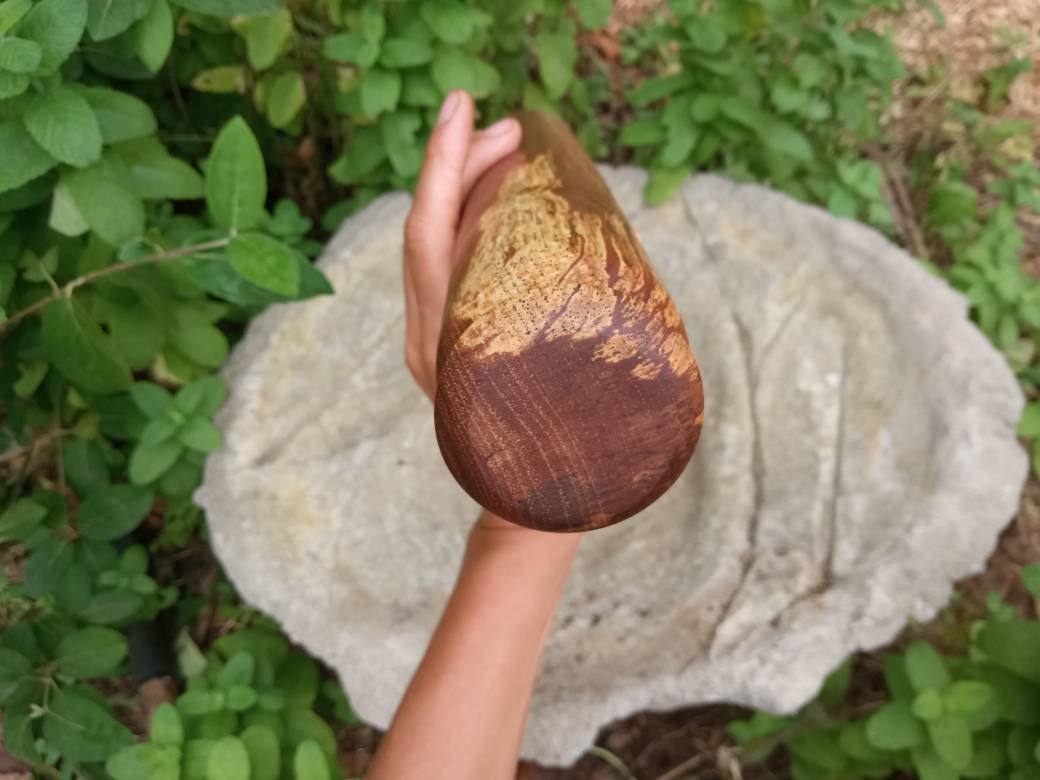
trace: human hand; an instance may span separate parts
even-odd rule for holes
[[[473,100],[464,90],[450,92],[442,105],[437,125],[431,134],[412,207],[405,224],[404,287],[406,306],[406,363],[420,387],[433,400],[436,388],[436,355],[450,279],[455,260],[454,249],[461,208],[470,189],[478,178],[494,164],[517,149],[521,136],[520,124],[512,118],[503,119],[482,131],[473,131]]]

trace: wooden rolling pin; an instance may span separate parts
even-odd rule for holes
[[[679,476],[694,451],[703,418],[703,394],[699,371],[676,306],[652,270],[642,247],[588,156],[563,122],[540,112],[518,114],[523,131],[522,147],[483,175],[469,194],[460,221],[454,270],[438,352],[435,426],[441,452],[456,481],[482,506],[515,523],[546,531],[583,531],[609,525],[635,514],[657,499]]]

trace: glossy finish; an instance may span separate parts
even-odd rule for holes
[[[435,419],[438,442],[451,473],[474,499],[491,511],[523,526],[552,531],[588,530],[621,521],[649,505],[675,481],[694,452],[703,416],[703,396],[699,371],[678,312],[597,170],[564,123],[547,115],[527,111],[518,116],[525,134],[521,149],[485,174],[470,193],[460,224],[457,258],[439,349]]]

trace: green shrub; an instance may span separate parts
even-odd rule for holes
[[[897,771],[913,772],[922,780],[955,780],[959,778],[1005,778],[1009,780],[1029,780],[1040,777],[1040,621],[1023,619],[997,598],[990,598],[990,615],[971,626],[971,643],[967,655],[942,657],[927,641],[914,641],[901,653],[888,653],[883,660],[888,699],[873,705],[868,715],[852,714],[845,701],[851,677],[848,661],[831,676],[817,700],[792,717],[780,717],[762,713],[730,724],[730,731],[749,760],[761,760],[783,744],[790,751],[792,777],[796,780],[840,780],[867,777],[885,778]],[[1040,564],[1033,564],[1023,571],[1023,580],[1040,600]]]

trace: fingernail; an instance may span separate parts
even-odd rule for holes
[[[504,134],[512,129],[516,121],[507,117],[494,123],[484,130],[484,134],[487,136],[496,136]]]
[[[461,100],[461,92],[458,90],[453,90],[446,97],[441,107],[438,118],[438,124],[443,124],[449,121],[457,110]]]

